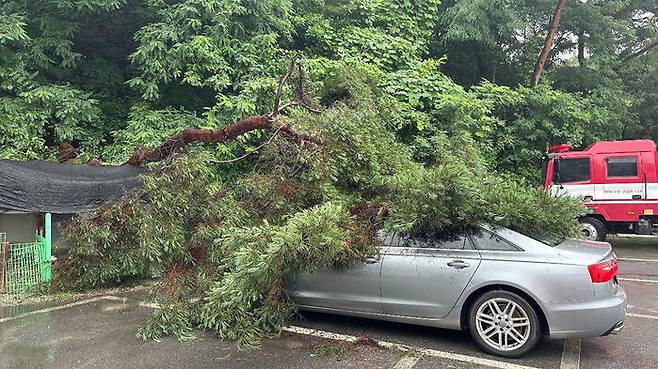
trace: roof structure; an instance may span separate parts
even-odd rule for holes
[[[584,150],[590,153],[605,153],[628,152],[656,152],[656,144],[651,140],[625,140],[623,141],[600,141],[594,143]]]
[[[22,161],[0,160],[0,212],[42,213],[47,212],[58,214],[70,214],[98,209],[108,202],[124,195],[127,191],[141,186],[140,175],[143,171],[138,167],[129,165],[115,166],[76,164],[62,164],[46,161]]]

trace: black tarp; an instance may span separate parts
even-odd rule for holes
[[[107,202],[121,197],[126,191],[141,185],[140,175],[141,169],[130,165],[114,166],[67,164],[44,161],[20,161],[0,160],[0,211],[14,211],[32,213],[39,213],[48,212],[58,214],[72,214],[97,209]]]

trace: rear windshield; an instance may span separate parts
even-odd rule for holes
[[[534,231],[524,231],[520,233],[549,246],[554,247],[565,241],[566,238],[558,238],[554,236],[549,235]]]

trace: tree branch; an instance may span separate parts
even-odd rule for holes
[[[274,105],[272,111],[268,116],[272,117],[276,116],[280,111],[279,107],[280,103],[280,99],[283,91],[283,88],[289,78],[292,74],[299,61],[299,57],[296,55],[291,62],[286,73],[279,80],[276,92]]]
[[[308,142],[315,145],[320,145],[321,141],[314,137],[301,133],[297,131],[289,125],[283,125],[279,127],[275,127],[273,119],[265,115],[260,116],[250,116],[220,129],[210,130],[188,128],[166,140],[158,148],[151,150],[146,150],[142,147],[138,147],[133,153],[127,164],[138,166],[146,162],[151,162],[163,160],[179,149],[193,142],[212,143],[222,143],[236,138],[241,135],[251,131],[262,129],[274,129],[291,139],[301,142]]]
[[[620,61],[621,65],[625,65],[627,64],[633,59],[642,55],[643,55],[649,51],[657,46],[658,46],[658,39],[657,39],[640,49],[625,57]]]

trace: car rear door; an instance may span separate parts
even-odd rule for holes
[[[473,247],[470,240],[464,235],[460,234],[441,240],[433,237],[421,238],[400,237],[399,244],[384,248],[383,253],[381,287],[382,313],[387,314],[428,318],[442,318],[448,315],[480,264],[480,255]]]

